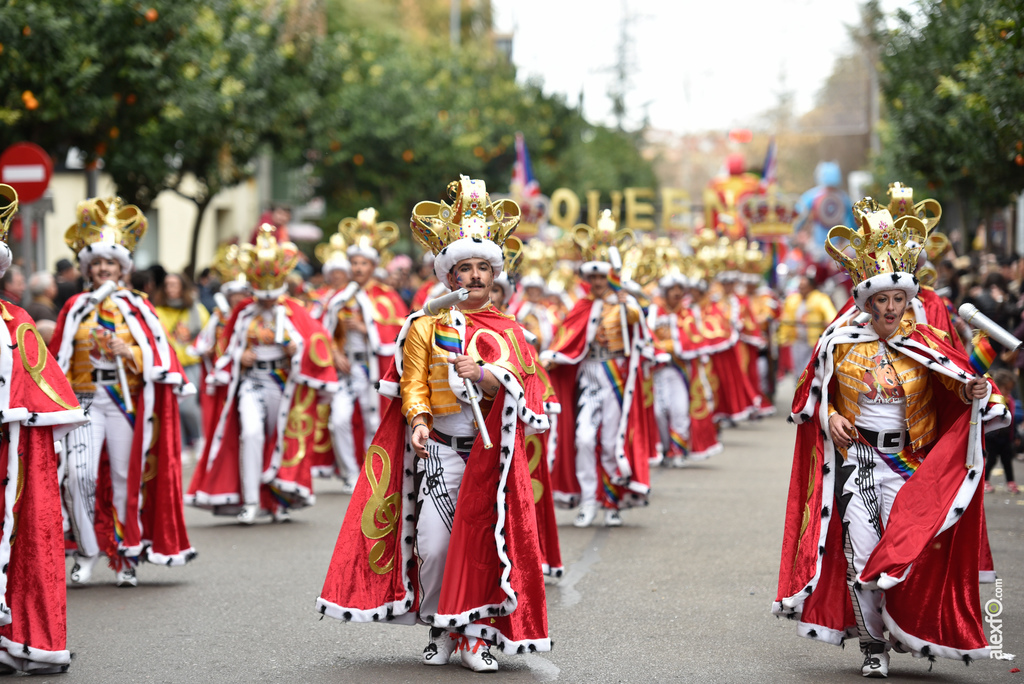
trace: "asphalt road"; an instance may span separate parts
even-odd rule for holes
[[[680,470],[656,469],[650,507],[624,513],[624,527],[573,529],[571,511],[559,512],[562,552],[568,571],[564,578],[548,585],[549,630],[556,646],[550,654],[498,656],[503,671],[488,679],[512,682],[859,682],[860,655],[854,643],[845,650],[796,637],[794,625],[769,614],[776,584],[782,526],[794,432],[781,416],[724,432],[725,452],[702,465]],[[292,523],[243,527],[190,508],[186,518],[199,558],[186,568],[141,567],[137,589],[115,589],[113,572],[98,567],[89,586],[69,588],[69,647],[75,654],[69,674],[38,679],[63,683],[186,682],[190,684],[245,682],[466,682],[482,677],[458,666],[428,668],[418,664],[427,628],[389,625],[353,625],[320,618],[313,610],[348,501],[334,482],[319,485],[317,506],[294,514]],[[1024,552],[1020,545],[1024,498],[1008,495],[1004,489],[986,499],[991,543],[1002,585],[1005,649],[1024,655]],[[993,660],[970,665],[944,660],[930,663],[895,654],[889,680],[912,682],[1024,682],[1024,674],[1010,673],[1015,664]],[[994,595],[994,585],[982,585],[983,602]]]

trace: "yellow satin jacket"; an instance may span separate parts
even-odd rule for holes
[[[101,328],[98,321],[98,313],[102,311],[104,318],[114,323],[114,335],[129,345],[132,353],[132,360],[125,360],[125,370],[130,390],[134,393],[142,384],[142,370],[143,366],[142,351],[136,344],[117,306],[108,299],[98,305],[80,325],[75,334],[73,352],[67,375],[73,390],[77,393],[93,393],[97,389],[92,376],[94,368],[91,357],[103,355],[112,362],[114,357],[109,353],[109,344],[106,340],[106,329]]]
[[[836,316],[837,312],[831,299],[825,294],[817,290],[813,290],[807,296],[804,315],[798,319],[798,311],[803,298],[798,292],[790,294],[785,300],[779,328],[777,332],[777,344],[782,345],[789,345],[798,340],[797,324],[802,324],[806,326],[807,334],[807,343],[813,346],[828,325]]]
[[[889,358],[906,398],[906,428],[909,432],[912,448],[918,450],[937,439],[936,411],[933,405],[933,389],[930,381],[932,376],[967,403],[969,403],[964,383],[940,373],[930,371],[926,366],[890,347]],[[882,343],[877,340],[868,342],[837,345],[833,352],[835,370],[829,394],[828,416],[838,413],[855,425],[860,412],[858,401],[860,394],[870,392],[872,388],[864,381],[876,367],[872,359],[878,355]],[[907,334],[913,330],[914,323],[905,319],[901,323],[900,333]]]

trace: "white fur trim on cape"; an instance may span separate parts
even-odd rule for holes
[[[875,275],[866,279],[854,287],[853,296],[857,307],[862,311],[867,311],[867,304],[871,296],[878,292],[897,289],[902,290],[907,294],[908,299],[912,299],[917,296],[920,288],[918,279],[913,274],[902,272]]]
[[[857,314],[852,308],[824,332],[815,349],[816,359],[816,370],[806,402],[791,414],[790,421],[799,424],[816,417],[824,433],[822,461],[822,488],[823,496],[818,548],[825,548],[829,524],[827,519],[835,513],[834,491],[836,451],[828,430],[828,388],[836,365],[833,353],[837,345],[870,342],[880,338],[870,325],[844,325]],[[934,371],[955,379],[966,384],[974,375],[958,367],[948,358],[927,346],[901,335],[889,337],[889,345]],[[976,441],[972,449],[972,460],[965,469],[963,481],[947,513],[946,520],[936,534],[940,534],[957,522],[975,494],[980,478],[968,474],[981,472],[983,461],[980,430]],[[801,592],[773,603],[773,613],[799,619],[804,602],[817,586],[821,573],[822,555],[817,557],[815,574]],[[987,431],[1010,424],[1006,406],[982,409],[981,416]],[[876,582],[870,583],[857,578],[864,585],[894,585],[904,578],[885,577]],[[909,634],[903,642],[913,648]],[[987,404],[989,393],[983,401]]]
[[[441,250],[435,259],[433,266],[435,274],[440,282],[446,282],[447,275],[456,264],[463,260],[471,258],[479,258],[487,260],[490,264],[496,277],[503,270],[504,256],[501,248],[495,243],[489,240],[480,238],[460,238]]]
[[[133,260],[132,253],[122,245],[114,243],[96,243],[84,247],[78,254],[80,269],[84,277],[88,280],[89,267],[93,259],[100,257],[116,260],[122,266],[122,280],[126,280],[133,269]]]
[[[26,644],[14,642],[6,637],[0,637],[0,662],[22,672],[30,673],[41,670],[48,670],[55,666],[62,666],[66,668],[70,663],[71,655],[68,650],[54,651],[47,651],[31,647]]]
[[[515,446],[517,420],[522,420],[527,427],[543,431],[549,428],[548,417],[536,414],[526,407],[525,390],[513,374],[490,364],[484,364],[484,368],[491,371],[505,390],[503,402],[499,460],[501,470],[496,492],[496,506],[498,517],[494,530],[494,539],[502,570],[500,586],[506,598],[500,603],[480,606],[457,615],[419,616],[424,620],[429,617],[431,625],[489,640],[505,653],[521,653],[550,650],[550,639],[511,641],[492,626],[477,624],[477,620],[490,616],[508,615],[518,607],[518,597],[510,582],[511,564],[505,550],[505,488]],[[373,609],[363,610],[343,607],[321,598],[316,599],[317,613],[346,621],[361,622],[387,621],[402,624],[415,624],[416,617],[409,614],[413,601],[412,584],[409,578],[409,561],[414,558],[412,541],[415,537],[415,516],[402,512],[401,536],[402,562],[402,578],[406,593],[398,600]],[[403,506],[415,509],[416,495],[413,487],[416,457],[411,447],[411,430],[407,426],[404,460],[405,476],[403,480]],[[403,373],[404,362],[403,345],[413,321],[426,314],[418,310],[407,319],[399,335],[394,357],[399,376]],[[449,372],[449,386],[462,401],[467,398],[463,382],[450,367]],[[455,308],[451,314],[451,325],[458,330],[461,339],[465,340],[466,318]]]

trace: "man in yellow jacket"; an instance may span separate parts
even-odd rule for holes
[[[817,289],[815,281],[810,276],[801,276],[797,291],[789,295],[785,300],[780,325],[777,334],[777,342],[779,346],[790,345],[794,372],[798,377],[808,365],[814,345],[826,327],[838,314],[829,296]]]

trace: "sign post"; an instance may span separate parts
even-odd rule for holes
[[[44,227],[45,213],[52,209],[52,203],[39,203],[46,192],[52,176],[53,168],[52,160],[44,150],[34,143],[22,142],[9,146],[0,156],[0,182],[12,186],[18,194],[21,213],[22,236],[21,243],[21,255],[27,266],[32,267],[33,262],[38,270],[45,270],[45,253],[42,247],[45,243]],[[38,240],[41,247],[33,260],[32,228],[38,224]]]

